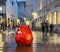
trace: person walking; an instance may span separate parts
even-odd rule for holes
[[[43,34],[45,31],[45,24],[43,22],[41,28]]]
[[[50,24],[50,33],[54,32],[53,31],[54,25],[52,24]]]

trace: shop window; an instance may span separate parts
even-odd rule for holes
[[[46,15],[46,20],[48,20],[48,15]]]
[[[52,22],[52,13],[50,13],[49,16],[49,24],[53,23]]]
[[[52,13],[50,13],[46,15],[46,22],[48,19],[48,23],[51,24],[52,22]]]
[[[53,24],[56,24],[56,12],[54,12],[53,15]]]
[[[60,9],[58,12],[58,24],[60,24]]]

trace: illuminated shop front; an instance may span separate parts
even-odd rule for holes
[[[53,23],[52,22],[52,13],[50,13],[49,16],[49,24]]]
[[[0,14],[2,13],[2,6],[0,6]],[[0,24],[2,21],[2,15],[0,15],[0,20]]]
[[[60,23],[60,10],[58,10],[58,21],[57,19],[59,25]]]
[[[40,19],[41,18],[37,18],[36,25],[36,27],[40,27],[41,24]]]
[[[2,4],[0,7],[0,18],[2,18]]]
[[[51,23],[56,24],[56,12],[52,13],[50,13],[46,15],[46,20],[48,20],[48,23],[51,24]]]
[[[56,24],[56,12],[54,12],[53,15],[53,24]]]
[[[46,22],[48,20],[49,23],[49,15],[47,13],[46,18]]]

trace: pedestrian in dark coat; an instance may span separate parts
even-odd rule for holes
[[[46,24],[42,23],[42,27],[41,28],[43,34],[45,30],[45,25]]]
[[[54,26],[53,24],[50,24],[50,33],[52,33]]]

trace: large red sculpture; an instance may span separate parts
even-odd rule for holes
[[[15,39],[16,43],[19,45],[31,45],[31,44],[33,40],[32,32],[31,31],[29,27],[30,26],[24,25],[19,25],[17,28]]]

